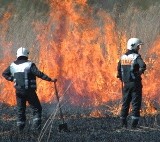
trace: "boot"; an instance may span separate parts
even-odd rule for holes
[[[24,129],[25,125],[20,125],[19,127],[18,125],[19,132],[22,132]]]
[[[17,123],[18,131],[21,132],[22,132],[25,126],[25,122],[19,121]]]
[[[123,128],[127,128],[127,119],[125,118],[121,118],[121,127]]]
[[[37,118],[36,117],[33,121],[32,130],[36,131],[40,131],[41,129],[41,119]]]
[[[136,129],[138,124],[139,119],[132,119],[131,125],[131,129]]]

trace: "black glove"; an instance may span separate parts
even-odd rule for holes
[[[122,80],[122,79],[121,75],[118,74],[117,77],[121,82]]]
[[[11,76],[12,77],[8,77],[7,80],[13,82],[14,78]]]
[[[57,81],[57,79],[53,79],[50,81],[56,83]]]

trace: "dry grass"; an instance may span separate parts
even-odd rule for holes
[[[155,5],[150,6],[147,10],[139,10],[138,8],[134,7],[131,5],[127,8],[125,12],[120,15],[119,14],[118,25],[119,29],[120,29],[124,32],[126,32],[128,38],[133,37],[138,37],[142,39],[144,41],[146,49],[145,48],[145,52],[147,52],[147,50],[150,46],[155,40],[159,35],[160,23],[159,21],[160,17],[160,13],[159,4]]]

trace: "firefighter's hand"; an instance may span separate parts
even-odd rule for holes
[[[55,78],[50,81],[56,83],[57,82],[57,78],[56,80]]]
[[[116,77],[118,78],[122,78],[121,77],[118,73]]]
[[[13,82],[13,77],[11,76],[12,77],[8,77],[7,80]]]
[[[121,82],[122,80],[122,79],[120,75],[117,75],[117,77]]]

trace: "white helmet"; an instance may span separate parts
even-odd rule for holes
[[[136,49],[138,45],[142,45],[143,43],[140,39],[136,38],[130,38],[127,43],[127,49],[130,50],[136,50]]]
[[[29,57],[28,56],[29,52],[26,48],[22,47],[20,47],[17,51],[17,58],[21,56]]]

